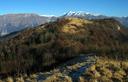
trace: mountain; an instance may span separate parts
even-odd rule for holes
[[[92,14],[81,11],[79,12],[73,12],[71,11],[67,13],[60,17],[50,16],[41,15],[33,14],[12,14],[0,15],[0,37],[8,34],[14,32],[22,30],[26,28],[29,28],[37,26],[41,24],[43,24],[50,21],[54,21],[58,18],[65,17],[75,17],[87,19],[91,20],[92,19],[100,19],[109,18],[113,18],[120,22],[122,24],[126,26],[127,28],[128,26],[128,17],[110,17],[102,15]]]
[[[81,11],[75,12],[70,11],[62,16],[67,17],[76,17],[88,19],[103,19],[108,17],[103,15],[92,14]]]
[[[45,70],[50,67],[47,66],[55,66],[64,61],[68,60],[81,54],[94,53],[100,56],[114,58],[119,59],[123,59],[124,60],[128,58],[128,29],[123,27],[124,26],[114,19],[103,19],[87,20],[79,18],[72,18],[68,17],[70,18],[61,18],[56,20],[56,21],[43,24],[38,26],[34,28],[30,28],[22,31],[15,36],[7,40],[0,42],[0,74],[4,74],[9,73],[9,74],[16,73],[22,73],[27,72],[27,73],[44,71]]]
[[[17,31],[19,31],[28,27],[31,28],[29,27],[34,27],[47,22],[51,21],[51,19],[52,17],[45,16],[41,16],[36,14],[7,14],[5,15],[0,15],[0,36],[1,36]]]
[[[128,26],[128,17],[113,17],[122,24],[126,26],[127,28]]]
[[[62,17],[75,17],[87,19],[91,20],[92,19],[100,19],[109,18],[113,18],[120,22],[122,24],[126,26],[127,28],[128,26],[128,17],[115,17],[113,16],[111,17],[103,15],[93,14],[88,13],[81,11],[75,12],[69,11],[69,12],[63,15]]]

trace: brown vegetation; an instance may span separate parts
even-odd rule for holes
[[[106,56],[106,55],[114,58],[121,59],[126,59],[128,58],[127,53],[128,55],[128,33],[127,29],[126,29],[116,21],[112,19],[94,20],[90,21],[76,18],[67,18],[63,19],[58,19],[57,21],[41,25],[33,29],[28,29],[20,33],[20,34],[13,38],[6,41],[1,42],[0,45],[0,74],[5,74],[7,73],[12,74],[29,73],[32,71],[36,72],[39,71],[43,71],[45,67],[50,66],[65,60],[76,56],[80,54],[93,53],[94,53]],[[121,27],[120,31],[119,29],[118,31],[117,25]],[[71,31],[67,31],[67,29],[69,30]]]

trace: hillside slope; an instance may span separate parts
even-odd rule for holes
[[[26,73],[41,71],[45,70],[44,66],[45,67],[53,65],[56,65],[61,62],[76,56],[79,56],[79,54],[93,53],[104,56],[108,56],[114,58],[127,59],[128,57],[128,30],[121,25],[121,24],[113,19],[92,20],[87,20],[75,18],[66,18],[64,19],[58,19],[57,21],[49,23],[44,24],[31,29],[27,29],[20,33],[16,36],[8,40],[4,41],[0,43],[0,74],[11,73],[11,74],[28,72]]]

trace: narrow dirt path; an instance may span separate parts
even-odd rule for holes
[[[78,82],[80,76],[90,67],[95,63],[93,62],[89,63],[87,63],[87,64],[81,67],[76,71],[75,72],[71,72],[70,75],[72,77],[72,81],[74,82]]]
[[[78,56],[68,61],[63,63],[53,70],[49,71],[51,72],[41,73],[37,73],[36,76],[36,81],[39,82],[43,82],[43,81],[47,82],[47,78],[51,77],[53,77],[51,76],[56,77],[55,73],[56,74],[59,73],[57,74],[61,73],[63,75],[58,75],[63,78],[63,77],[67,76],[71,78],[72,82],[80,82],[78,81],[80,76],[93,65],[95,64],[96,59],[94,55],[92,54],[86,54],[88,55],[83,54],[83,55]]]
[[[96,60],[95,56],[93,54],[90,54],[86,55],[82,55],[71,60],[66,62],[65,64],[68,66],[69,65],[71,65],[79,63],[85,62],[86,64],[80,67],[76,70],[75,71],[71,71],[68,75],[71,77],[73,82],[78,82],[79,77],[84,73],[82,72],[84,72],[93,65],[95,64]],[[61,68],[61,70],[64,70],[66,68]],[[67,70],[68,72],[68,69]]]

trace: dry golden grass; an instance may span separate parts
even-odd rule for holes
[[[3,82],[1,79],[0,82]]]
[[[112,80],[105,76],[103,76],[98,80],[101,82],[114,82]]]
[[[97,79],[98,82],[100,81],[101,82],[119,82],[117,81],[122,82],[127,82],[128,80],[127,81],[128,76],[127,78],[128,74],[127,72],[128,68],[128,65],[127,67],[128,63],[127,61],[122,61],[111,59],[110,59],[99,57],[96,62],[96,64],[95,64],[88,69],[89,70],[84,72],[86,73],[84,74],[86,77],[87,79],[87,77],[91,79]]]
[[[94,71],[96,70],[96,66],[94,65],[93,65],[87,70]]]
[[[120,61],[112,59],[103,58],[101,57],[97,57],[96,59],[96,63],[88,68],[89,69],[85,70],[85,72],[81,73],[83,74],[78,77],[78,82],[128,82],[128,74],[127,72],[128,68],[127,64],[128,66],[128,61]],[[58,70],[57,68],[50,71],[51,72],[42,73],[41,75],[42,77],[46,77],[46,79],[39,80],[42,82],[73,82],[72,79],[72,77],[68,74],[71,72],[76,71],[81,67],[86,65],[90,60],[94,60],[94,58],[90,59],[86,62],[80,62],[73,64],[68,65],[64,65],[64,67],[63,71],[59,71],[62,69],[59,68]],[[17,82],[37,82],[37,81],[36,77],[37,78],[39,74],[31,74],[29,77],[28,75],[26,79],[23,77],[19,77],[15,79],[16,81]],[[12,82],[14,81],[13,78],[9,77],[4,81],[7,82]],[[70,63],[72,63],[71,61]]]
[[[128,61],[122,61],[121,64],[123,69],[126,69],[124,70],[128,69]]]
[[[72,82],[72,81],[71,77],[64,75],[61,73],[57,73],[49,77],[45,80],[42,82]]]
[[[76,33],[85,33],[85,28],[82,29],[81,27],[84,27],[85,25],[89,23],[92,23],[91,21],[88,20],[78,19],[78,18],[67,18],[67,20],[69,20],[69,22],[66,25],[63,26],[63,28],[62,28],[62,32],[64,32],[64,33],[76,34]],[[78,27],[80,27],[78,28]],[[80,29],[79,29],[80,28]]]
[[[5,82],[14,82],[14,81],[12,77],[7,77],[9,78],[6,78]]]
[[[83,24],[93,23],[92,22],[92,21],[82,19],[76,18],[68,18],[69,21],[71,21],[67,24],[74,24],[78,26],[83,26]]]
[[[1,79],[0,82],[3,82]]]
[[[88,82],[83,78],[85,77],[79,77],[79,82]]]
[[[25,82],[23,77],[18,77],[17,79],[16,77],[16,82]]]
[[[74,26],[71,26],[65,25],[62,30],[62,32],[66,33],[70,33],[74,34],[78,31],[75,31],[78,29]]]

